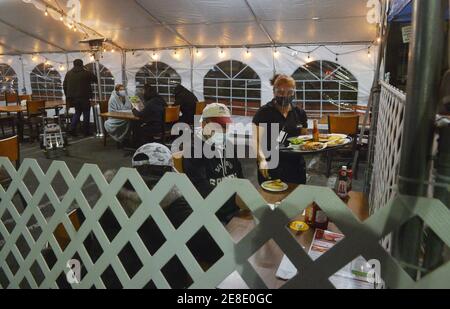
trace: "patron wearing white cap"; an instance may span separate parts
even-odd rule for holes
[[[184,156],[183,161],[183,169],[192,182],[203,197],[207,197],[222,180],[229,178],[243,178],[242,168],[238,158],[227,158],[226,153],[226,135],[227,125],[232,123],[231,114],[229,110],[224,104],[217,103],[213,103],[208,105],[203,111],[201,120],[202,126],[202,130],[195,134],[193,138],[198,140],[192,143],[191,156]],[[239,210],[239,208],[236,203],[236,198],[232,198],[218,211],[218,217],[224,224],[228,223]],[[196,151],[195,146],[201,144],[201,150],[210,148],[215,153],[215,157],[208,156],[202,151],[200,156],[193,156]]]

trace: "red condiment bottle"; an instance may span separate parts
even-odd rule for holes
[[[306,209],[305,214],[305,223],[306,223],[313,228],[316,228],[326,230],[328,227],[329,220],[325,212],[314,202],[311,206]]]

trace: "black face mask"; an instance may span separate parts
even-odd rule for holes
[[[284,97],[283,95],[282,97],[277,96],[274,100],[276,104],[282,107],[286,107],[290,105],[293,106],[294,96]]]

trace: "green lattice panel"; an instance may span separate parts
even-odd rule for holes
[[[4,224],[0,221],[0,233],[5,241],[0,251],[0,267],[10,283],[6,288],[18,288],[24,278],[32,288],[57,288],[56,279],[67,270],[66,264],[77,252],[87,272],[78,286],[73,284],[73,288],[106,288],[100,276],[110,265],[124,288],[143,288],[151,279],[158,288],[170,288],[169,284],[161,272],[161,268],[176,254],[193,280],[192,288],[214,288],[236,270],[250,288],[266,288],[265,284],[248,260],[266,242],[273,239],[300,272],[282,288],[334,288],[328,278],[359,255],[369,259],[378,259],[382,265],[381,274],[387,286],[391,288],[450,288],[450,263],[445,264],[418,282],[413,281],[393,258],[379,245],[379,241],[414,216],[419,216],[446,244],[450,246],[450,211],[439,200],[400,196],[364,222],[360,222],[339,198],[328,188],[304,186],[297,188],[276,210],[271,210],[252,184],[246,180],[228,180],[223,182],[204,200],[186,176],[167,173],[151,192],[134,169],[121,168],[109,184],[98,167],[86,163],[75,178],[64,162],[54,162],[45,174],[35,160],[25,160],[17,172],[7,159],[0,158],[0,164],[13,179],[7,191],[0,187],[0,219],[7,209],[16,225],[10,234]],[[286,227],[290,219],[304,210],[313,201],[320,205],[346,236],[343,240],[314,262],[299,245]],[[255,228],[238,243],[234,243],[230,235],[214,214],[235,193],[240,196],[253,213],[257,223]],[[204,226],[225,255],[216,263],[204,272],[186,245],[187,241]],[[178,188],[194,211],[178,229],[174,228],[159,204],[174,185]],[[153,218],[167,240],[152,257],[136,232],[149,216]],[[115,196],[127,181],[131,183],[140,197],[142,204],[129,218]],[[117,256],[127,243],[129,242],[144,266],[131,279]],[[100,218],[107,209],[111,210],[122,229],[110,243],[99,222]],[[83,243],[92,231],[103,249],[103,254],[93,263]],[[94,207],[90,207],[81,189],[91,177],[99,189],[101,196]],[[73,202],[77,202],[86,219],[76,232],[67,215],[69,209]],[[52,232],[61,222],[72,240],[62,252]],[[61,202],[51,184],[58,171],[69,188]],[[56,211],[51,218],[45,219],[37,206],[45,194]],[[40,253],[48,243],[58,259],[50,270]],[[31,170],[40,184],[32,196],[22,180]],[[35,242],[26,224],[33,215],[43,231]],[[16,192],[21,193],[28,206],[20,215],[11,201]],[[21,234],[29,245],[30,252],[24,260],[16,245]],[[34,263],[38,264],[46,279],[38,286],[31,272],[31,268]],[[4,259],[12,253],[19,266],[18,270],[14,275]]]

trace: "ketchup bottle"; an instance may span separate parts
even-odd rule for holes
[[[305,223],[306,223],[313,228],[316,228],[326,230],[328,227],[329,220],[325,212],[314,202],[311,206],[306,209],[305,214]]]

